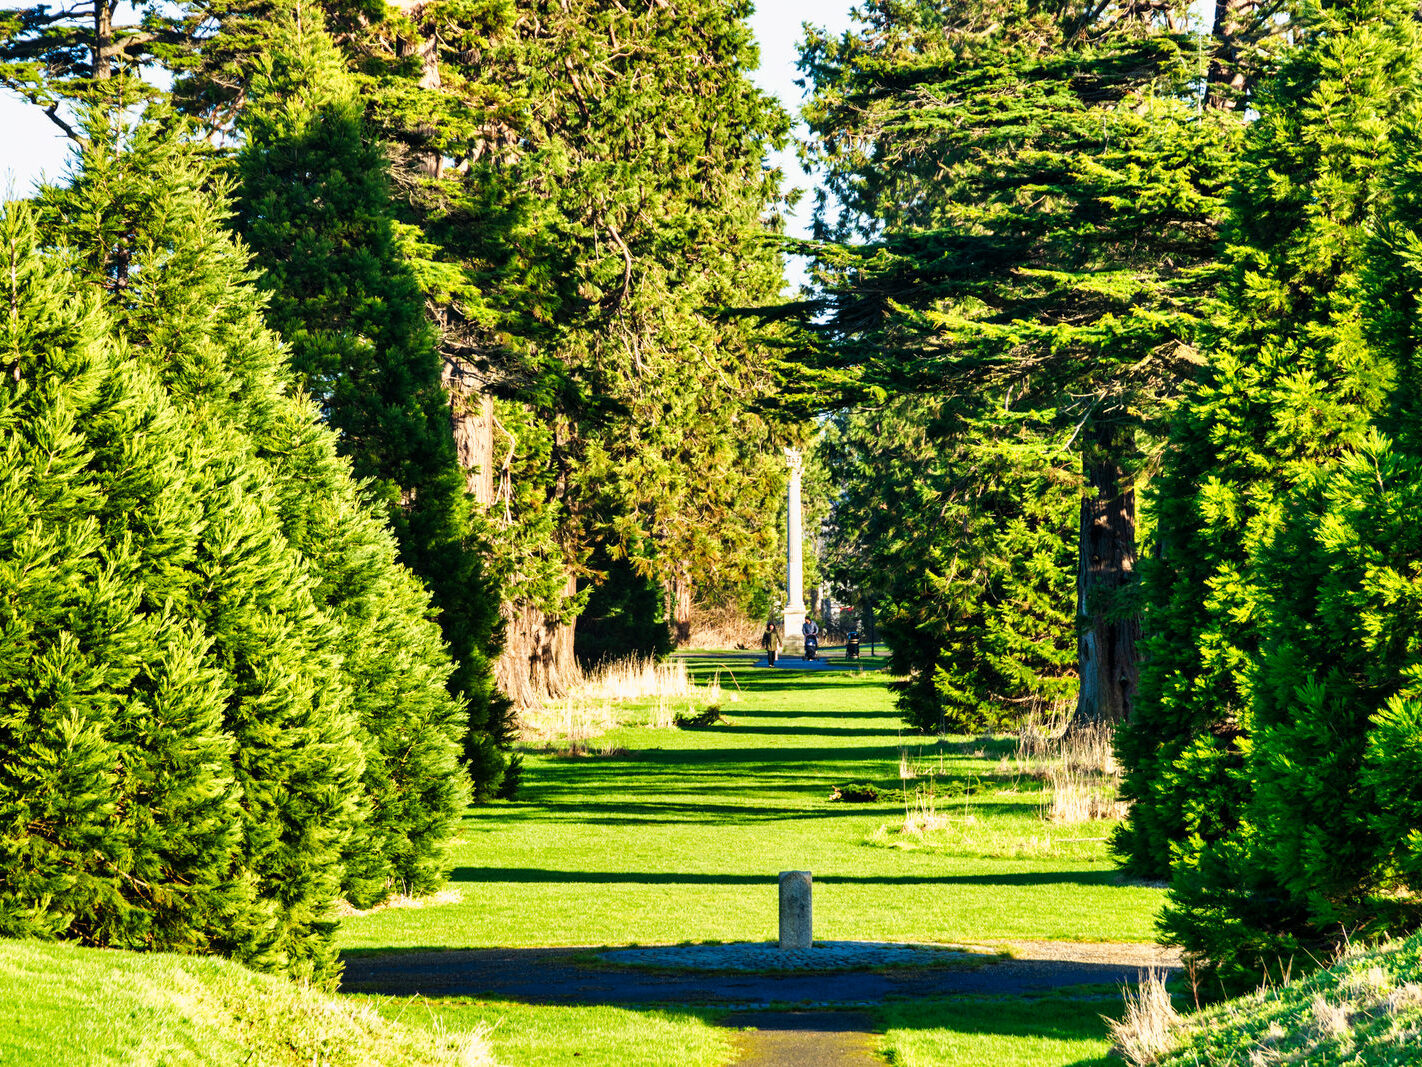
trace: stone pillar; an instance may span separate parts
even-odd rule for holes
[[[786,454],[789,466],[787,521],[787,598],[783,623],[784,652],[789,655],[804,656],[804,643],[801,627],[805,619],[805,605],[803,599],[803,544],[801,495],[802,457],[799,449],[787,449]]]
[[[812,873],[808,871],[784,871],[779,874],[779,947],[782,951],[791,950],[805,950],[812,947]]]

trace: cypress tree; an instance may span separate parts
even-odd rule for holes
[[[1120,742],[1133,813],[1117,844],[1135,872],[1173,877],[1166,933],[1231,986],[1245,984],[1374,921],[1380,880],[1374,798],[1362,774],[1370,717],[1385,697],[1392,658],[1374,645],[1379,633],[1396,633],[1385,612],[1363,610],[1366,569],[1396,531],[1360,532],[1366,500],[1385,508],[1387,459],[1369,427],[1385,408],[1394,370],[1366,343],[1363,312],[1370,217],[1384,192],[1381,163],[1390,128],[1413,95],[1420,54],[1413,16],[1396,5],[1365,3],[1302,12],[1297,23],[1302,44],[1267,90],[1236,187],[1220,337],[1208,374],[1182,413],[1160,493],[1163,552],[1148,581],[1152,655],[1142,687],[1141,711]],[[1371,466],[1373,483],[1358,479]]]
[[[211,637],[170,595],[177,581],[212,562],[205,549],[206,528],[222,510],[213,506],[213,480],[223,461],[194,440],[158,382],[116,348],[93,293],[75,290],[66,258],[39,252],[31,211],[12,203],[0,215],[7,315],[0,317],[0,441],[0,565],[6,593],[0,608],[0,823],[0,926],[8,935],[79,938],[89,944],[212,952],[255,921],[255,886],[242,861],[242,794],[233,771],[234,743],[224,724],[228,679],[210,656]],[[232,527],[233,540],[249,548],[272,534],[271,529]]]
[[[830,576],[842,588],[870,590],[874,615],[890,647],[899,704],[910,726],[936,732],[975,732],[1015,728],[1026,714],[1058,711],[1074,694],[1074,647],[1070,610],[1076,480],[1032,424],[995,424],[990,417],[965,422],[950,405],[920,398],[905,398],[879,408],[837,416],[821,447],[837,490],[830,517]]]
[[[472,510],[451,432],[449,402],[441,383],[442,362],[411,256],[413,237],[394,219],[386,157],[367,132],[356,87],[314,10],[279,12],[266,25],[265,47],[247,72],[246,103],[239,120],[246,142],[238,160],[235,223],[264,270],[257,283],[269,296],[266,321],[289,345],[291,369],[339,435],[338,446],[389,517],[404,562],[430,586],[456,666],[449,685],[469,706],[465,755],[476,793],[484,796],[498,789],[512,732],[511,706],[493,687],[492,660],[499,646],[499,593],[485,573]]]
[[[224,672],[228,696],[224,721],[237,746],[237,780],[242,789],[244,847],[265,913],[256,923],[236,924],[223,950],[262,965],[322,976],[333,973],[332,902],[341,891],[360,904],[374,903],[398,886],[431,889],[444,863],[443,846],[463,798],[455,771],[464,711],[443,687],[451,668],[419,584],[395,562],[394,542],[377,511],[364,502],[311,402],[288,386],[280,344],[265,326],[246,255],[222,227],[227,210],[200,149],[171,124],[97,119],[73,184],[43,196],[48,239],[73,246],[81,274],[95,285],[139,364],[159,375],[179,409],[230,468],[208,493],[223,504],[205,526],[206,561],[197,575],[176,574],[166,595],[211,636],[210,660]],[[238,533],[254,523],[268,531],[260,543],[248,543]]]

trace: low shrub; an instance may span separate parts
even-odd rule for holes
[[[855,803],[863,803],[874,802],[880,799],[881,791],[873,785],[868,783],[859,783],[833,787],[829,799],[833,801]]]
[[[676,727],[682,729],[690,729],[707,728],[726,721],[723,716],[719,705],[713,704],[699,712],[687,714],[677,714],[674,719]]]

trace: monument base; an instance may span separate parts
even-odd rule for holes
[[[806,612],[804,605],[797,606],[787,606],[784,615],[782,631],[783,646],[782,655],[799,658],[803,658],[804,652],[804,640],[802,632],[802,626],[805,620]]]

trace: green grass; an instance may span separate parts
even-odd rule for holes
[[[880,673],[774,671],[736,668],[744,700],[723,705],[730,724],[697,731],[621,727],[600,740],[626,750],[609,757],[530,753],[520,801],[475,809],[465,820],[454,850],[453,886],[463,899],[418,910],[387,910],[349,919],[340,934],[343,949],[641,944],[772,939],[777,923],[776,876],[784,868],[814,871],[817,938],[955,942],[1011,939],[1150,940],[1161,890],[1121,883],[1101,841],[1108,829],[1100,825],[1055,831],[1039,819],[1035,786],[1001,770],[1006,744],[945,743],[905,734]],[[870,781],[899,797],[900,748],[945,769],[935,782],[945,794],[939,808],[963,817],[934,848],[887,847],[905,812],[900,798],[872,804],[830,803],[834,785]]]
[[[690,1008],[631,1009],[602,1006],[536,1006],[507,1001],[448,998],[432,1001],[421,998],[364,998],[385,1018],[412,1027],[428,1026],[436,1031],[475,1029],[482,1023],[494,1028],[487,1038],[499,1063],[526,1067],[562,1067],[574,1063],[587,1067],[712,1067],[729,1062],[732,1054],[731,1033],[714,1025],[724,1011]]]
[[[1006,1067],[1109,1067],[1107,1025],[1101,1015],[1120,1011],[1120,998],[1082,998],[1056,995],[1033,998],[962,998],[886,1003],[879,1014],[887,1029],[881,1044],[894,1067],[976,1067],[983,1064]]]
[[[463,822],[454,853],[456,900],[414,908],[392,908],[346,919],[339,938],[347,950],[763,940],[775,937],[777,873],[788,868],[813,870],[818,938],[954,942],[1019,939],[1150,940],[1160,890],[1119,881],[1104,851],[1105,826],[1053,830],[1039,819],[1038,786],[1002,764],[1009,742],[961,739],[944,742],[903,734],[881,674],[735,669],[745,699],[722,707],[730,724],[695,730],[621,728],[601,741],[617,748],[611,757],[529,753],[525,792],[520,801],[474,809]],[[454,1062],[466,1031],[486,1022],[497,1061],[515,1067],[542,1064],[713,1065],[729,1061],[733,1047],[715,1009],[576,1007],[455,999],[331,997],[218,960],[0,941],[0,1063],[145,1063],[414,1064]],[[1048,997],[1035,1000],[955,999],[885,1005],[883,1047],[897,1064],[1079,1065],[1098,1062],[1105,1048],[1099,1014],[1114,1002]],[[955,820],[925,843],[898,835],[904,802],[831,803],[832,786],[867,781],[899,797],[899,759],[903,749],[921,765],[933,764],[938,809]]]
[[[414,1030],[385,1022],[377,1013],[346,998],[333,998],[281,978],[259,975],[228,961],[154,953],[134,953],[28,942],[0,941],[0,1063],[64,1067],[77,1064],[151,1065],[256,1063],[278,1067],[319,1064],[335,1067],[381,1064],[390,1067],[457,1063],[465,1040],[447,1026]]]

